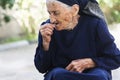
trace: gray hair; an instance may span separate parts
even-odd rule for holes
[[[46,4],[51,3],[55,3],[55,2],[59,3],[63,6],[67,8],[71,8],[71,6],[64,3],[57,0],[46,0]]]

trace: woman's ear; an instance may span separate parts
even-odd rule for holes
[[[72,7],[72,11],[73,15],[74,16],[78,15],[79,11],[80,8],[78,4],[74,4]]]

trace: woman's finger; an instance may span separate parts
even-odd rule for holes
[[[52,30],[54,30],[55,26],[52,24],[46,23],[48,24],[45,24],[40,27],[40,31],[42,29],[48,28]]]
[[[71,70],[73,66],[70,64],[66,67],[66,70],[70,71]]]

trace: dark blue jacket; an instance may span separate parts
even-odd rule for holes
[[[109,33],[106,23],[101,19],[95,18],[96,17],[86,16],[84,15],[80,17],[78,25],[72,30],[64,30],[60,31],[54,30],[54,35],[53,33],[52,38],[49,49],[48,51],[44,51],[42,48],[42,38],[40,32],[39,35],[39,41],[38,46],[36,50],[35,59],[34,58],[35,65],[39,72],[43,73],[48,71],[56,67],[60,67],[65,68],[72,60],[86,58],[90,58],[98,65],[95,67],[103,68],[110,71],[110,70],[118,68],[120,65],[120,52],[116,46],[114,42],[114,40],[113,36]],[[49,23],[49,20],[45,22],[42,24]]]

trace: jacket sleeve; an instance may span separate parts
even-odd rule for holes
[[[48,71],[51,67],[51,49],[47,50],[49,51],[44,51],[42,47],[42,37],[40,33],[39,32],[38,41],[38,45],[36,49],[36,53],[34,58],[34,62],[35,66],[40,73],[44,73]],[[42,24],[46,24],[44,23],[46,22],[42,23]],[[50,44],[51,46],[51,43]]]
[[[120,52],[118,48],[117,49],[115,42],[114,44],[114,39],[112,35],[110,34],[108,30],[107,25],[103,20],[100,20],[97,27],[96,34],[97,32],[96,37],[96,42],[97,50],[96,48],[97,53],[97,57],[94,57],[93,60],[96,64],[98,68],[99,67],[109,70],[115,69],[119,67],[120,65]]]

